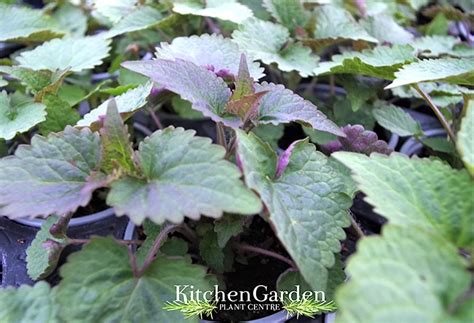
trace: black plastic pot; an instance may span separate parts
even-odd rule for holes
[[[39,219],[31,220],[23,219],[14,221],[4,217],[0,217],[0,253],[1,263],[0,267],[1,287],[12,286],[18,287],[23,284],[34,284],[27,274],[26,265],[26,250],[31,243],[44,221]],[[128,221],[127,217],[116,217],[111,208],[91,215],[71,219],[67,234],[72,238],[87,238],[94,235],[98,235],[103,236],[112,235],[118,238],[122,238]],[[64,263],[69,254],[80,249],[80,246],[68,246],[62,253],[58,266]],[[46,280],[55,285],[59,280],[59,276],[56,270]]]

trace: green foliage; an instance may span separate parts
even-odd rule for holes
[[[205,1],[197,0],[178,0],[174,2],[173,11],[180,14],[188,14],[209,17],[217,18],[230,21],[236,23],[241,23],[248,18],[252,17],[253,13],[249,8],[235,0],[209,0]]]
[[[239,235],[244,229],[244,225],[245,217],[240,215],[230,214],[226,214],[220,219],[215,221],[214,230],[217,236],[217,242],[220,248],[224,248],[229,240],[234,236]]]
[[[55,216],[50,216],[45,221],[41,227],[40,231],[36,235],[31,244],[26,251],[27,270],[30,277],[34,280],[45,278],[56,268],[59,258],[65,246],[66,246],[67,238],[64,233],[59,236],[53,236],[50,232],[51,227],[58,221],[59,217]]]
[[[58,24],[49,16],[43,13],[43,11],[31,9],[24,7],[19,7],[0,3],[0,41],[12,41],[21,42],[42,41],[57,37],[64,34],[60,29]]]
[[[66,126],[70,125],[74,125],[80,118],[79,114],[68,103],[57,96],[48,93],[43,97],[43,102],[46,106],[46,110],[47,114],[46,120],[39,124],[38,127],[42,135],[47,135],[53,132],[59,132],[65,129]]]
[[[402,45],[409,44],[413,41],[414,37],[410,32],[406,30],[396,22],[392,16],[385,14],[381,14],[379,15],[371,16],[362,22],[362,24],[369,34],[373,36],[381,43],[388,43]]]
[[[468,59],[442,58],[438,59],[428,59],[419,61],[403,66],[400,70],[395,73],[395,80],[385,88],[388,89],[403,85],[412,84],[421,82],[440,81],[463,85],[474,85],[474,60]]]
[[[301,1],[297,0],[264,0],[263,5],[270,13],[274,19],[287,28],[291,32],[289,33],[294,33],[297,28],[302,28],[306,25],[307,21],[307,16]]]
[[[115,37],[115,36],[130,32],[133,32],[158,26],[163,23],[164,17],[159,10],[151,7],[145,6],[140,6],[123,17],[106,33],[106,37]]]
[[[133,273],[130,263],[127,248],[116,243],[112,239],[95,237],[85,246],[81,252],[70,256],[68,263],[61,267],[60,273],[63,278],[57,289],[57,298],[60,316],[69,320],[92,321],[102,320],[107,321],[130,321],[137,320],[143,322],[158,321],[162,322],[181,321],[185,318],[180,312],[173,312],[161,310],[167,303],[175,300],[175,285],[191,285],[204,291],[211,288],[210,282],[203,267],[191,264],[189,258],[173,259],[159,257],[139,276]],[[68,304],[78,304],[72,307]]]
[[[359,40],[374,43],[378,43],[378,40],[367,33],[362,26],[358,24],[349,12],[341,8],[330,5],[324,5],[315,9],[315,19],[316,23],[314,29],[314,39],[321,41],[335,42],[343,40]]]
[[[141,85],[136,88],[130,90],[114,98],[116,106],[117,106],[118,112],[126,116],[131,114],[142,107],[147,103],[147,99],[149,95],[153,85],[150,81],[144,85]],[[96,108],[92,110],[81,119],[77,122],[76,126],[83,127],[89,126],[93,128],[97,128],[97,124],[100,120],[101,116],[105,116],[110,100],[107,100],[101,104]]]
[[[162,43],[156,49],[156,57],[162,59],[175,60],[179,59],[191,62],[198,66],[211,67],[216,74],[223,73],[230,74],[235,77],[238,75],[240,58],[242,54],[237,45],[228,38],[213,34],[212,35],[204,34],[199,36],[183,37],[175,37],[171,43]],[[254,81],[259,80],[264,75],[259,63],[253,61],[252,57],[247,56],[246,60],[249,72]]]
[[[313,69],[315,69],[319,59],[316,55],[312,54],[310,48],[304,46],[291,40],[288,29],[284,26],[256,19],[249,19],[242,24],[233,32],[232,37],[235,42],[239,45],[240,49],[250,54],[257,59],[261,60],[265,64],[277,63],[278,68],[283,71],[297,71],[301,76],[305,77],[313,74]],[[259,33],[259,38],[254,36]]]
[[[332,166],[327,157],[316,151],[314,146],[304,141],[295,142],[278,160],[272,149],[253,134],[246,135],[243,131],[238,131],[238,152],[242,165],[247,185],[258,192],[270,213],[270,220],[275,228],[278,237],[297,264],[304,278],[314,288],[327,286],[328,268],[334,266],[335,260],[334,253],[340,250],[340,240],[344,239],[345,235],[342,228],[349,225],[347,210],[351,203],[351,199],[343,191],[344,184],[339,172]],[[309,244],[313,248],[305,248]],[[325,230],[317,229],[324,226]]]
[[[374,117],[380,125],[394,133],[398,134],[400,136],[419,136],[423,134],[420,123],[414,120],[409,114],[399,107],[391,104],[381,103],[380,104],[379,108],[373,110]]]
[[[12,104],[11,100],[5,91],[0,91],[0,138],[9,140],[15,137],[17,133],[27,132],[32,127],[41,122],[44,121],[46,116],[45,105],[38,103],[34,103],[30,101],[19,103],[21,104]]]
[[[343,322],[419,322],[465,322],[468,317],[456,319],[463,296],[469,289],[471,281],[466,262],[458,253],[456,248],[440,236],[417,227],[401,226],[390,224],[385,227],[381,236],[368,237],[359,242],[357,254],[350,260],[346,270],[351,280],[337,292],[336,299],[339,306],[338,321]]]
[[[365,200],[374,206],[374,210],[388,219],[390,224],[418,227],[438,234],[459,247],[465,247],[472,248],[474,241],[474,229],[470,224],[474,208],[471,199],[474,193],[471,176],[464,170],[456,170],[439,160],[411,158],[394,152],[389,156],[373,154],[369,157],[358,154],[343,152],[338,152],[332,155],[351,169],[360,189],[367,195]]]
[[[408,45],[396,45],[392,47],[384,46],[378,46],[373,49],[367,49],[360,52],[346,52],[340,55],[334,55],[331,62],[323,62],[313,71],[317,75],[331,73],[357,74],[392,80],[395,78],[394,74],[399,68],[405,64],[415,60],[413,55],[414,49]]]
[[[129,136],[127,127],[125,126],[119,113],[114,98],[108,104],[107,110],[102,129],[100,130],[102,142],[102,156],[101,167],[106,173],[110,173],[114,170],[119,169],[127,174],[134,174],[136,171],[136,166],[134,162],[134,155]]]
[[[78,130],[68,126],[63,133],[51,134],[47,137],[37,136],[32,139],[31,146],[20,146],[16,151],[14,156],[0,160],[0,210],[2,214],[11,218],[41,216],[45,217],[51,214],[65,215],[66,213],[73,212],[80,206],[88,205],[92,195],[92,191],[99,187],[103,186],[102,174],[98,172],[100,157],[100,149],[99,136],[88,129]]]
[[[111,184],[111,190],[107,198],[107,203],[115,208],[117,215],[127,214],[133,222],[140,224],[147,218],[157,223],[162,223],[166,220],[178,223],[183,221],[184,216],[197,220],[201,214],[215,218],[222,217],[223,211],[244,214],[252,214],[260,212],[261,204],[255,194],[245,188],[238,178],[242,175],[235,166],[223,159],[225,151],[222,147],[211,144],[210,139],[194,136],[195,131],[186,131],[181,128],[170,127],[156,132],[141,143],[137,155],[144,178],[128,176],[123,177]]]
[[[474,136],[474,100],[470,100],[466,97],[465,107],[466,114],[463,118],[461,128],[458,134],[457,148],[467,169],[474,177],[474,142],[473,144]]]
[[[36,70],[40,70],[44,69],[52,71],[61,70],[69,70],[73,72],[78,72],[83,70],[90,69],[101,64],[103,59],[108,56],[110,41],[101,36],[88,36],[81,38],[73,38],[55,39],[45,43],[30,51],[22,52],[17,59],[20,66]]]
[[[54,292],[46,282],[38,282],[33,286],[23,285],[17,289],[10,287],[4,289],[0,289],[0,302],[3,306],[0,306],[0,320],[3,322],[24,322],[53,323],[58,323],[57,315],[58,307],[52,300]]]

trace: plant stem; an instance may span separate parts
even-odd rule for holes
[[[125,245],[133,245],[137,244],[138,245],[143,243],[143,241],[141,240],[129,240],[115,239],[115,240],[118,244]],[[78,239],[68,238],[67,243],[70,244],[74,244],[76,245],[81,244],[85,244],[90,242],[90,239]]]
[[[137,276],[141,276],[154,260],[157,253],[162,244],[166,239],[170,233],[176,230],[177,226],[178,225],[166,225],[168,226],[164,226],[154,241],[152,246],[147,255],[143,263],[143,264],[142,268],[138,271]]]
[[[365,237],[365,234],[357,222],[355,218],[353,213],[349,210],[349,213],[351,221],[351,225],[352,227],[356,233],[359,239]]]
[[[456,143],[456,138],[454,132],[453,132],[449,123],[445,117],[439,109],[434,103],[429,95],[418,86],[418,84],[414,84],[416,85],[413,85],[414,89],[419,93],[428,104],[435,114],[439,120],[449,136],[453,143]]]
[[[198,238],[196,234],[187,224],[183,222],[181,225],[176,228],[176,232],[177,231],[187,238],[191,243],[197,245],[199,241],[198,242]]]
[[[60,238],[64,237],[66,234],[69,222],[73,215],[72,211],[64,216],[59,218],[57,222],[53,224],[49,230],[50,233],[53,237]]]
[[[218,35],[221,34],[221,30],[220,29],[214,22],[211,18],[205,17],[204,19],[211,32]]]
[[[260,254],[277,259],[281,261],[286,263],[294,269],[298,270],[298,269],[295,263],[291,260],[275,252],[271,251],[261,248],[245,244],[234,244],[235,248],[241,251],[247,251],[256,253]]]
[[[128,254],[130,262],[130,263],[134,277],[139,277],[139,271],[137,265],[136,257],[131,248],[129,246],[128,249]]]
[[[236,136],[234,135],[231,139],[228,146],[227,147],[227,151],[225,157],[225,159],[228,159],[234,152],[236,148],[237,144]]]
[[[216,131],[217,143],[225,148],[226,148],[226,142],[225,135],[225,131],[223,126],[222,123],[218,122],[217,124],[216,122]]]
[[[151,117],[156,125],[158,129],[162,129],[164,128],[159,118],[156,114],[152,108],[151,107],[148,111]]]
[[[331,96],[334,96],[335,94],[335,78],[333,74],[331,74],[330,76],[329,74],[329,78],[330,92]]]

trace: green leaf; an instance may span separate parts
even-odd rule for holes
[[[253,16],[252,11],[246,6],[241,4],[235,0],[209,0],[205,1],[195,0],[175,0],[173,6],[173,11],[177,13],[185,15],[187,14],[217,18],[223,20],[227,20],[238,24]]]
[[[272,124],[261,124],[256,127],[253,128],[252,131],[254,133],[265,142],[269,143],[274,150],[276,150],[279,146],[278,147],[278,142],[283,135],[284,135],[284,131],[285,127],[283,124],[276,125],[276,126]]]
[[[190,62],[181,60],[172,61],[160,59],[150,61],[135,61],[125,62],[121,65],[131,70],[150,77],[154,81],[169,90],[180,95],[184,99],[191,102],[193,109],[199,111],[216,122],[221,122],[227,126],[235,128],[241,125],[241,120],[235,116],[225,113],[225,107],[232,93],[222,78],[217,77],[215,74],[204,67],[196,65]]]
[[[262,124],[271,124],[276,125],[281,123],[298,122],[310,125],[315,129],[328,132],[337,135],[344,136],[339,127],[330,120],[309,101],[304,99],[283,86],[271,83],[263,82],[264,83],[254,85],[256,93],[267,91],[268,93],[263,96],[260,100],[258,122]]]
[[[64,130],[66,126],[70,125],[74,125],[80,118],[79,113],[68,104],[68,103],[57,96],[48,93],[43,97],[43,102],[46,106],[47,117],[45,121],[39,124],[39,130],[42,135],[47,135],[52,132],[58,132]]]
[[[142,30],[154,27],[158,25],[163,21],[164,17],[159,10],[148,6],[140,6],[119,20],[110,30],[106,32],[105,37],[109,38],[126,33]]]
[[[470,59],[440,58],[442,59],[428,59],[419,61],[403,66],[399,71],[395,73],[395,80],[384,89],[389,89],[404,85],[430,81],[440,81],[457,84],[473,86],[474,84],[474,60]]]
[[[224,251],[223,247],[220,247],[218,241],[218,236],[216,232],[212,231],[212,226],[211,226],[200,239],[199,248],[200,254],[205,262],[213,271],[217,273],[221,273],[225,272],[227,268],[226,263],[226,254]]]
[[[442,238],[434,234],[415,227],[400,227],[393,225],[388,225],[384,227],[382,236],[372,236],[359,241],[356,255],[350,259],[346,271],[351,279],[336,293],[336,299],[339,306],[338,321],[343,322],[386,323],[411,322],[457,322],[452,316],[458,299],[462,301],[462,295],[470,288],[471,280],[466,263],[453,246]]]
[[[26,253],[27,271],[29,276],[34,280],[42,279],[48,276],[56,267],[60,256],[66,244],[67,237],[65,235],[61,238],[55,237],[49,231],[52,226],[58,221],[59,217],[57,216],[49,216],[43,224],[29,247],[27,248]]]
[[[426,36],[424,37],[418,38],[413,42],[412,46],[425,57],[434,57],[439,56],[442,54],[455,54],[453,49],[456,44],[460,43],[460,40],[454,37],[450,36]]]
[[[43,41],[60,36],[64,34],[59,27],[51,17],[44,14],[42,10],[35,10],[22,6],[17,6],[2,4],[0,2],[0,41],[30,42],[33,41]]]
[[[418,136],[423,134],[422,128],[420,123],[412,118],[410,115],[401,108],[391,104],[385,103],[379,103],[380,107],[372,111],[375,118],[380,125],[394,133],[398,134],[400,136]]]
[[[60,72],[54,73],[50,71],[46,70],[42,70],[36,71],[28,68],[24,68],[17,66],[0,66],[0,72],[8,74],[16,79],[20,80],[22,84],[26,86],[27,90],[33,94],[34,94],[38,102],[42,101],[43,95],[48,92],[53,92],[53,94],[57,91],[63,80],[66,75],[66,72]]]
[[[419,83],[418,85],[425,93],[429,94],[434,103],[439,107],[446,107],[450,105],[457,104],[463,100],[463,94],[473,94],[473,91],[463,87],[451,84],[438,84],[433,82]],[[407,85],[391,89],[392,93],[398,97],[407,98],[416,98],[420,100],[424,100],[423,99],[420,94],[411,86]]]
[[[370,158],[364,155],[344,152],[337,152],[332,155],[353,171],[353,176],[359,187],[367,196],[365,200],[374,206],[375,212],[387,218],[391,224],[418,227],[438,233],[460,247],[471,246],[474,240],[474,227],[470,225],[472,215],[474,211],[474,205],[470,202],[474,192],[472,180],[467,172],[453,169],[448,165],[439,160],[429,159],[409,158],[403,154],[393,153],[389,156],[377,154],[372,154]]]
[[[202,66],[209,68],[218,75],[226,75],[230,74],[235,77],[238,75],[240,58],[242,54],[238,46],[228,38],[225,38],[220,35],[212,34],[213,35],[204,34],[199,36],[183,37],[177,37],[173,39],[171,43],[166,43],[162,42],[156,49],[156,57],[160,59],[173,60],[179,59],[194,63],[195,65]],[[262,67],[250,57],[246,55],[246,61],[251,77],[256,81],[264,76]]]
[[[184,316],[178,311],[166,311],[162,309],[166,302],[176,301],[176,285],[190,285],[197,289],[204,291],[212,289],[204,268],[193,264],[188,258],[176,259],[169,259],[162,257],[156,258],[140,277],[135,276],[130,265],[128,252],[126,247],[118,245],[113,239],[94,237],[81,251],[70,256],[67,263],[61,267],[60,273],[63,278],[57,289],[57,300],[60,306],[60,317],[66,321],[111,322],[184,322]]]
[[[153,82],[148,82],[147,84],[139,86],[126,92],[123,94],[114,98],[118,111],[122,114],[130,114],[134,112],[142,107],[147,103],[147,99],[153,86]],[[76,126],[81,127],[89,127],[96,128],[101,118],[106,115],[107,108],[110,102],[110,98],[109,100],[105,101],[96,108],[92,110],[87,114],[83,118],[77,122]]]
[[[281,71],[297,71],[301,76],[306,77],[313,74],[313,70],[317,67],[317,63],[320,58],[311,53],[311,49],[291,40],[288,29],[283,26],[269,22],[256,19],[248,19],[235,30],[232,34],[233,40],[238,44],[240,49],[267,64],[276,63]]]
[[[59,8],[59,9],[55,11],[53,17],[57,21],[59,25],[62,30],[67,30],[68,34],[69,34],[75,37],[83,37],[87,30],[87,16],[81,8],[74,6],[68,3],[66,3]]]
[[[305,14],[304,8],[300,0],[264,0],[263,5],[279,23],[288,28],[288,30],[293,34],[298,27],[303,28],[307,22],[307,18]]]
[[[454,144],[443,137],[428,137],[423,139],[422,140],[422,141],[424,145],[429,147],[434,150],[437,151],[449,154],[454,154],[456,149],[455,148]]]
[[[233,237],[243,232],[243,229],[245,218],[244,216],[232,214],[226,214],[220,219],[215,221],[214,231],[217,235],[217,243],[220,248],[224,248],[229,240]]]
[[[137,4],[137,0],[115,0],[111,1],[107,0],[93,0],[95,12],[105,17],[113,23],[117,22],[122,18],[128,15],[135,9],[135,5]]]
[[[466,115],[463,117],[460,130],[457,134],[458,138],[457,143],[457,149],[462,157],[462,159],[466,167],[474,177],[474,99],[471,100],[467,99],[466,106]]]
[[[53,71],[60,70],[69,70],[73,72],[77,72],[88,69],[91,69],[98,65],[102,64],[102,60],[109,55],[110,46],[110,41],[101,36],[86,36],[88,37],[76,38],[55,39],[41,45],[30,51],[22,52],[17,58],[20,66],[36,70],[40,70],[44,69]]]
[[[379,46],[372,49],[367,49],[360,52],[347,52],[341,55],[334,55],[331,62],[323,62],[313,71],[317,75],[331,73],[357,74],[392,80],[395,78],[394,74],[402,65],[415,60],[414,49],[408,45],[396,45],[392,47],[384,46]]]
[[[445,35],[448,33],[449,29],[449,21],[446,17],[442,12],[439,12],[434,18],[428,25],[425,31],[425,34],[430,36],[439,35]]]
[[[381,43],[386,43],[397,44],[402,45],[409,44],[413,41],[414,37],[413,35],[395,21],[393,17],[387,14],[381,14],[369,17],[361,23],[363,27],[367,30],[369,34],[373,36]]]
[[[244,172],[246,184],[258,192],[270,213],[270,220],[279,239],[283,244],[296,263],[306,281],[314,288],[326,286],[328,277],[328,268],[334,266],[335,260],[334,253],[340,251],[340,241],[346,237],[343,228],[349,225],[347,210],[351,204],[351,198],[345,194],[345,184],[339,172],[334,168],[325,155],[315,150],[315,146],[304,141],[295,142],[277,159],[276,155],[268,145],[263,143],[252,132],[248,135],[238,129],[237,133],[238,145],[238,153]]]
[[[336,288],[340,286],[344,282],[345,276],[343,269],[342,262],[339,258],[339,256],[336,256],[336,262],[334,266],[329,269],[328,279],[327,283],[316,288],[312,288],[304,279],[300,272],[289,269],[282,273],[279,277],[277,281],[277,290],[282,291],[284,290],[290,292],[296,290],[299,285],[301,295],[306,291],[312,291],[324,292],[325,300],[327,301],[334,300],[334,295]]]
[[[190,102],[182,99],[182,98],[178,96],[174,96],[171,101],[172,106],[174,111],[181,117],[185,119],[203,119],[204,117],[202,113],[193,109]]]
[[[12,104],[9,97],[5,91],[0,91],[0,138],[8,140],[13,139],[17,133],[22,133],[27,131],[32,127],[45,120],[46,113],[45,109],[46,109],[45,105],[28,101],[15,105]]]
[[[238,179],[241,175],[237,168],[229,162],[224,160],[225,150],[220,146],[211,144],[211,139],[193,136],[196,131],[170,127],[165,129],[157,131],[141,143],[137,153],[145,179],[127,176],[116,181],[111,184],[111,190],[107,198],[107,203],[115,208],[117,215],[127,215],[134,223],[141,224],[147,217],[156,223],[162,223],[166,220],[176,223],[182,222],[185,216],[197,220],[201,214],[216,218],[221,217],[223,212],[243,214],[254,214],[260,212],[261,204],[256,195],[244,187],[243,183]]]
[[[57,314],[58,309],[56,304],[53,301],[53,294],[54,292],[47,283],[42,281],[37,283],[33,286],[23,285],[17,289],[10,287],[4,289],[0,289],[0,313],[0,321],[7,323],[25,322],[48,323],[58,323]]]
[[[365,80],[354,77],[344,75],[337,80],[342,83],[342,84],[347,93],[347,99],[351,102],[351,107],[354,112],[359,110],[369,100],[377,97],[377,93],[378,87],[375,87],[373,83],[364,81]]]
[[[316,23],[314,29],[314,39],[322,41],[323,40],[328,40],[332,42],[344,40],[359,40],[374,43],[378,43],[378,40],[367,33],[362,26],[358,24],[349,12],[341,8],[330,5],[322,5],[315,9],[315,18]]]
[[[134,162],[134,154],[127,127],[125,126],[119,113],[114,98],[108,104],[107,112],[100,132],[101,136],[102,156],[101,168],[104,172],[109,174],[118,168],[126,174],[134,174],[136,171],[136,166]]]
[[[4,80],[0,75],[0,88],[3,87],[7,86],[8,85],[8,81]]]
[[[182,256],[184,257],[188,252],[188,246],[187,242],[182,239],[176,237],[172,237],[168,239],[167,239],[160,248],[160,252],[168,256]]]
[[[51,134],[47,137],[37,136],[33,137],[29,146],[19,146],[13,156],[0,160],[0,213],[11,218],[45,216],[53,214],[63,215],[70,212],[74,212],[78,207],[87,205],[91,199],[92,193],[96,188],[103,186],[102,175],[97,172],[99,168],[100,154],[99,136],[88,129],[79,130],[68,126],[63,133]]]
[[[148,253],[152,248],[155,239],[156,239],[163,227],[162,225],[158,225],[149,220],[145,220],[142,225],[143,229],[143,233],[145,234],[146,238],[142,244],[139,247],[135,254],[136,256],[136,261],[138,266],[141,267]]]

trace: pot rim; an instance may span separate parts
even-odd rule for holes
[[[114,208],[107,208],[107,209],[88,215],[76,218],[72,218],[69,223],[69,227],[74,227],[83,225],[88,224],[102,220],[109,217],[115,216]],[[12,221],[28,226],[40,228],[46,220],[44,219],[37,219],[22,218],[18,219],[12,219]]]
[[[413,137],[412,137],[405,141],[405,142],[401,147],[399,151],[399,152],[407,155],[410,156],[418,154],[421,149],[423,148],[423,144]],[[446,134],[445,130],[442,128],[435,128],[437,129],[432,129],[424,131],[424,135],[421,138],[423,139],[431,137],[442,136],[440,135]]]

